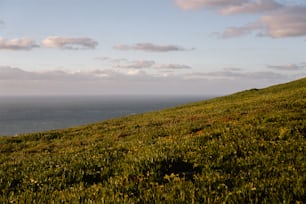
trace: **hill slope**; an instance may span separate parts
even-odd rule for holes
[[[56,202],[85,202],[94,201],[104,203],[152,203],[156,202],[177,203],[284,203],[301,203],[306,200],[306,78],[300,80],[259,90],[254,89],[227,96],[156,112],[115,119],[87,126],[57,131],[31,134],[15,137],[0,137],[0,203],[14,202],[43,203],[52,200]]]

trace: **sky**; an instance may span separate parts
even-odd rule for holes
[[[306,73],[306,1],[302,0],[131,0],[124,1],[110,0],[0,0],[0,95],[75,95],[90,94],[187,95],[221,95],[252,88],[260,88],[305,77]]]

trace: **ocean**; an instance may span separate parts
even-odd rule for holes
[[[0,96],[0,135],[5,136],[10,136],[19,134],[66,128],[93,123],[117,117],[163,109],[187,103],[208,99],[211,97],[199,96]]]

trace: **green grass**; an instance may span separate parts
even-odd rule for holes
[[[13,137],[0,137],[0,203],[155,203],[303,203],[306,198],[306,78],[292,82],[263,89],[253,89],[222,97],[155,112],[119,118],[86,126],[62,130],[30,134]]]

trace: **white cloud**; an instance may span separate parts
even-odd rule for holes
[[[299,71],[303,69],[305,69],[306,65],[300,64],[302,65],[292,64],[286,64],[284,65],[269,65],[267,66],[268,68],[277,70],[282,71]]]
[[[233,71],[234,72],[238,71],[242,71],[243,69],[235,67],[226,67],[222,69],[225,71]]]
[[[98,70],[73,72],[71,73],[63,71],[58,70],[42,72],[29,71],[25,71],[19,68],[12,67],[6,66],[0,66],[0,80],[37,80],[66,81],[84,81],[99,80],[103,78],[114,79],[127,79],[131,76],[136,75],[146,75],[144,71],[137,69],[128,69],[126,72],[110,70]],[[280,78],[286,75],[274,72],[246,72],[240,71],[236,68],[233,69],[224,69],[219,71],[211,72],[191,72],[179,75],[173,75],[171,76],[181,77],[187,79],[195,79],[199,78],[214,79],[242,79],[242,78],[255,80],[260,79],[271,79]],[[158,77],[158,74],[153,76]],[[149,77],[149,75],[146,76]]]
[[[138,69],[131,69],[133,70],[128,70],[127,75],[129,76],[133,76],[146,75],[146,72],[142,71]]]
[[[213,94],[217,95],[255,87],[258,88],[277,83],[284,82],[299,78],[304,77],[306,73],[294,73],[294,75],[282,74],[271,72],[243,72],[238,70],[232,71],[227,71],[223,70],[212,72],[192,72],[181,74],[169,74],[165,73],[159,74],[149,74],[142,70],[137,69],[117,70],[115,71],[110,69],[104,70],[83,71],[71,73],[56,70],[47,72],[26,71],[21,69],[5,66],[0,66],[0,95],[15,94],[84,94],[200,94],[204,95],[209,94]]]
[[[161,69],[167,69],[171,70],[182,69],[191,69],[191,67],[187,65],[181,64],[156,64],[158,65],[154,66],[154,68]]]
[[[131,61],[125,58],[102,57],[101,57],[97,57],[96,60],[99,60],[113,63],[112,66],[112,67],[117,68],[130,69],[134,69],[153,68],[163,70],[172,70],[187,69],[191,69],[191,67],[187,65],[183,64],[159,64],[153,60],[135,60]]]
[[[117,68],[130,68],[134,69],[151,68],[155,63],[155,61],[151,60],[139,60],[135,61],[127,62],[124,64],[118,64],[114,66]]]
[[[137,44],[130,45],[126,45],[122,44],[116,45],[113,47],[114,49],[126,51],[131,50],[138,50],[148,52],[162,52],[179,51],[184,51],[188,49],[186,49],[176,45],[158,45],[150,43],[135,43]]]
[[[48,37],[41,42],[43,46],[50,48],[72,49],[74,50],[83,49],[95,49],[99,43],[94,40],[90,38],[84,37],[65,37],[55,36],[51,36],[49,37]]]
[[[229,79],[233,79],[243,77],[243,74],[239,73],[241,72],[223,71],[218,71],[214,72],[193,72],[185,75],[185,78],[190,79],[224,79],[228,80]]]
[[[61,81],[69,83],[73,81],[75,82],[79,82],[83,81],[84,82],[97,81],[107,79],[117,80],[128,79],[133,79],[129,77],[132,76],[141,75],[144,76],[146,72],[135,69],[130,69],[125,72],[115,71],[110,69],[104,70],[79,71],[75,72],[69,72],[58,70],[40,72],[34,71],[26,71],[19,68],[7,66],[0,66],[0,81],[50,81],[50,83],[53,81]]]
[[[0,51],[1,49],[10,50],[30,50],[34,48],[39,47],[34,40],[27,38],[22,38],[10,39],[12,40],[5,39],[0,37]]]
[[[287,76],[279,73],[273,72],[260,71],[258,72],[248,72],[236,71],[232,71],[220,70],[222,71],[208,72],[195,72],[187,74],[184,76],[188,79],[214,79],[233,80],[274,80],[287,78]]]
[[[102,56],[104,57],[96,57],[95,59],[97,60],[109,62],[116,63],[125,62],[129,61],[125,58],[117,58]]]
[[[272,11],[281,8],[282,6],[281,4],[273,0],[258,0],[253,2],[251,1],[245,1],[244,3],[237,5],[232,5],[223,7],[220,11],[221,14],[224,15],[229,15],[246,13],[248,14],[255,13],[259,13],[263,12]]]

